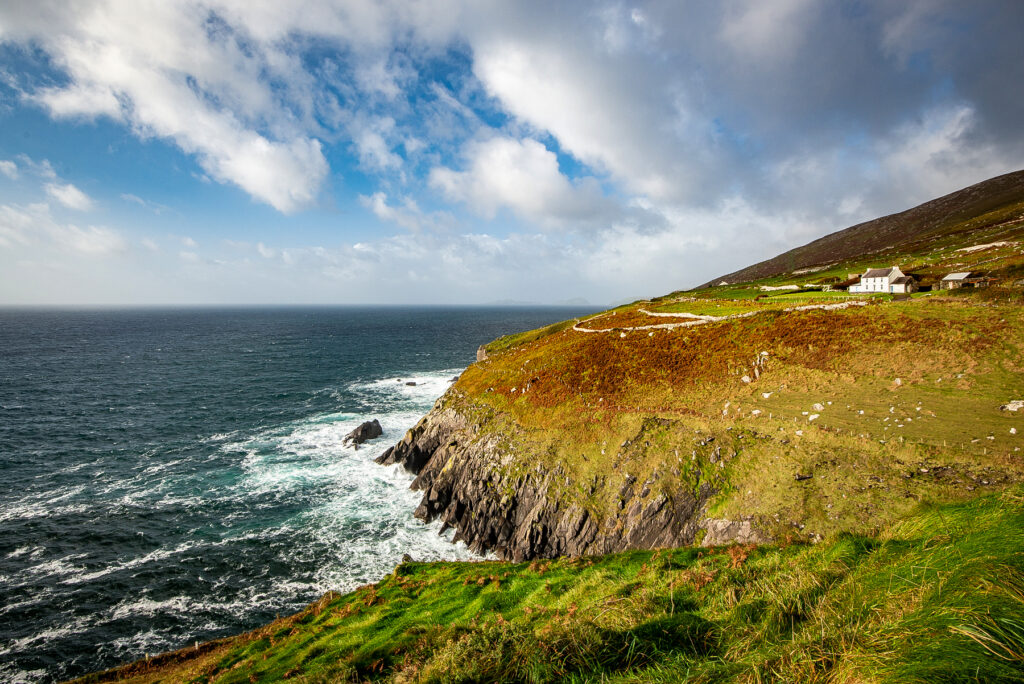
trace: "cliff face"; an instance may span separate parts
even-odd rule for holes
[[[502,559],[520,560],[608,553],[630,549],[672,547],[692,544],[703,523],[703,507],[713,489],[704,482],[695,491],[654,492],[648,484],[628,478],[618,493],[618,511],[602,518],[576,503],[566,504],[558,491],[573,484],[558,465],[551,469],[540,464],[522,467],[532,459],[514,452],[506,438],[480,430],[482,426],[442,402],[407,433],[403,440],[376,460],[383,465],[399,464],[417,476],[411,488],[425,493],[415,516],[429,522],[440,517],[446,527],[456,528],[455,541],[463,540],[475,552],[493,551]]]

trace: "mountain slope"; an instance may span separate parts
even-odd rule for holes
[[[732,284],[776,276],[794,271],[858,258],[888,250],[895,250],[899,253],[917,252],[922,246],[939,238],[960,235],[964,237],[981,226],[964,226],[971,219],[992,214],[991,225],[1024,214],[1024,170],[992,178],[905,211],[858,224],[831,234],[762,262],[714,279],[700,287],[706,287],[725,281]]]

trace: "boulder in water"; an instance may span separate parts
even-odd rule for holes
[[[351,444],[357,447],[365,441],[381,436],[383,434],[383,430],[378,420],[374,420],[365,422],[348,434],[343,440],[343,444]]]

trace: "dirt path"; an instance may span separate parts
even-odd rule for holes
[[[598,329],[586,328],[580,326],[610,314],[603,313],[576,323],[572,329],[577,332],[588,333],[595,333],[641,331],[662,329],[667,330],[684,327],[691,327],[707,323],[748,317],[764,313],[764,311],[754,311],[722,316],[700,315],[682,312],[678,313],[666,313],[652,312],[642,308],[638,312],[654,317],[684,318],[688,320],[675,323],[665,323],[640,326],[603,328]],[[868,306],[868,301],[859,300],[833,303],[829,304],[812,304],[781,309],[785,312],[813,310],[840,310],[855,306]]]

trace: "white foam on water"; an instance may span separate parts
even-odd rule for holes
[[[44,518],[62,515],[82,513],[90,509],[91,505],[84,502],[70,503],[70,500],[76,497],[86,490],[86,484],[66,487],[47,492],[32,492],[18,500],[6,504],[0,512],[0,523],[16,520]]]
[[[27,651],[32,647],[50,641],[77,634],[86,631],[95,624],[95,619],[91,616],[86,616],[74,618],[67,616],[67,620],[61,621],[59,625],[50,627],[25,637],[10,641],[5,645],[0,643],[0,658],[12,653]]]
[[[424,374],[416,374],[408,376],[399,376],[363,382],[352,383],[349,388],[357,392],[366,392],[410,404],[425,411],[452,385],[451,380],[465,369],[455,368]]]
[[[17,558],[27,554],[36,555],[45,551],[45,547],[38,546],[26,545],[15,549],[15,550],[7,554],[6,558],[11,559]]]
[[[62,580],[62,584],[79,584],[92,581],[113,573],[134,569],[155,562],[163,563],[171,557],[199,548],[216,545],[216,543],[205,543],[190,541],[171,548],[159,548],[135,558],[111,564],[99,570],[91,572],[82,572]]]
[[[414,477],[398,466],[381,467],[372,460],[402,438],[446,390],[461,369],[446,370],[351,383],[343,393],[327,389],[331,396],[348,402],[355,392],[370,409],[365,415],[348,412],[323,413],[247,435],[240,431],[212,434],[198,441],[215,446],[209,461],[235,463],[215,485],[197,480],[194,488],[182,488],[176,473],[202,454],[153,463],[143,458],[128,478],[106,479],[102,474],[86,485],[27,495],[0,511],[0,521],[96,511],[93,497],[124,507],[195,507],[227,504],[223,519],[228,529],[222,538],[182,541],[96,568],[81,565],[82,555],[71,555],[37,564],[4,583],[15,587],[53,576],[59,585],[78,586],[107,581],[108,576],[176,565],[176,559],[215,550],[220,563],[230,558],[234,570],[215,578],[213,587],[200,593],[159,599],[134,593],[100,614],[79,618],[65,613],[51,627],[0,647],[0,655],[31,650],[41,644],[119,620],[168,618],[168,626],[113,639],[100,648],[114,650],[122,660],[191,643],[188,633],[214,633],[255,612],[292,612],[329,590],[345,592],[383,577],[408,553],[419,561],[480,559],[463,545],[449,542],[453,534],[439,535],[440,523],[423,524],[412,515],[423,494],[408,489]],[[273,577],[268,567],[253,567],[242,549],[257,540],[284,562],[306,569],[293,576]],[[384,435],[357,447],[343,442],[346,435],[366,420],[379,419]],[[296,513],[271,525],[260,518],[262,506],[276,513],[284,500],[296,505]],[[29,559],[46,552],[42,547],[22,546],[6,557]],[[0,669],[0,680],[33,679],[33,673]]]
[[[27,567],[23,571],[12,576],[8,587],[17,588],[29,583],[34,584],[42,577],[66,577],[78,575],[82,572],[82,568],[73,562],[85,558],[88,554],[72,554]]]
[[[407,552],[418,560],[462,560],[479,559],[462,544],[452,544],[449,537],[439,536],[440,521],[427,525],[411,516],[423,494],[408,489],[414,477],[399,467],[381,467],[373,459],[404,436],[449,386],[461,369],[448,369],[432,373],[382,379],[350,385],[350,390],[362,393],[369,405],[382,407],[373,416],[344,413],[326,414],[298,421],[282,429],[266,431],[241,444],[224,445],[222,449],[241,449],[246,454],[242,466],[245,475],[236,485],[237,495],[288,495],[316,485],[328,494],[284,525],[311,533],[316,540],[311,550],[295,549],[295,553],[316,553],[321,564],[312,581],[316,592],[347,591],[388,574]],[[378,418],[385,434],[357,448],[344,443],[345,436],[364,421]],[[263,531],[269,539],[284,533],[284,527]]]

